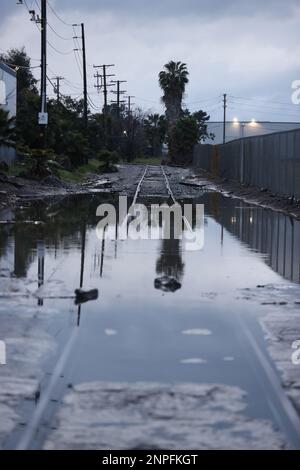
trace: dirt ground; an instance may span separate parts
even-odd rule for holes
[[[209,190],[221,193],[223,196],[240,199],[248,203],[276,211],[281,212],[294,218],[300,221],[300,202],[296,201],[292,198],[284,198],[274,194],[267,190],[254,187],[243,186],[238,183],[218,178],[214,178],[204,171],[196,171],[192,177],[186,177],[184,184],[200,188],[203,190]]]
[[[83,183],[66,183],[54,178],[41,182],[15,177],[0,176],[0,208],[12,207],[23,201],[50,198],[62,198],[77,194],[86,194],[98,192],[108,192],[133,196],[136,190],[138,182],[144,171],[146,165],[119,165],[119,172],[99,175],[90,174]],[[200,189],[219,192],[226,197],[237,198],[254,205],[282,212],[300,221],[300,203],[290,198],[282,198],[267,191],[256,188],[242,186],[237,183],[213,178],[205,172],[194,172],[193,168],[164,167],[175,198],[197,197]],[[154,177],[151,189],[151,194],[161,195],[165,189],[161,184],[157,183]]]

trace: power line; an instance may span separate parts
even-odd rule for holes
[[[285,116],[296,117],[300,118],[300,115],[286,112],[279,111],[277,112],[271,112],[270,110],[266,110],[264,111],[256,109],[250,108],[250,111],[260,114],[269,115],[280,115],[283,117]],[[235,110],[243,111],[247,111],[247,109],[230,105],[229,108]]]
[[[67,51],[61,51],[59,50],[54,46],[53,45],[49,40],[47,40],[47,44],[57,53],[61,55],[69,55],[73,53],[73,50]]]
[[[71,37],[67,38],[60,35],[50,23],[49,22],[47,23],[50,28],[55,34],[56,36],[62,40],[67,41],[71,40],[72,42],[73,38]]]
[[[48,5],[51,11],[58,20],[62,23],[67,26],[72,26],[70,27],[74,26],[70,23],[68,23],[64,20],[56,13],[55,9],[54,9],[49,1],[50,0],[47,0]]]
[[[230,98],[231,98],[239,100],[248,101],[266,103],[270,105],[275,104],[273,105],[290,106],[296,106],[292,103],[287,103],[279,102],[271,100],[267,100],[251,98],[239,97],[237,97],[230,95],[229,94]]]

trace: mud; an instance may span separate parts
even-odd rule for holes
[[[300,221],[300,202],[295,200],[292,198],[285,198],[274,194],[264,188],[246,187],[235,182],[213,177],[203,170],[202,172],[194,173],[191,177],[187,177],[183,182],[184,185],[192,187],[193,189],[198,188],[207,191],[212,191],[220,193],[224,196],[239,199],[249,204],[276,211],[281,212],[294,218]]]

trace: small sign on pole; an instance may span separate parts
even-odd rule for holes
[[[42,112],[40,112],[38,116],[38,121],[39,125],[48,125],[48,113]]]
[[[6,365],[6,345],[4,341],[0,341],[0,365]]]

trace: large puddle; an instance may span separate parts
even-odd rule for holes
[[[44,398],[46,403],[36,419],[34,432],[29,439],[32,448],[120,448],[147,447],[260,448],[300,447],[297,426],[287,411],[284,392],[278,389],[279,375],[269,355],[260,319],[275,309],[284,315],[285,306],[269,306],[260,286],[274,287],[270,299],[280,303],[282,291],[292,288],[289,303],[299,300],[300,246],[300,224],[283,215],[224,198],[215,193],[202,194],[197,202],[205,204],[205,243],[202,251],[186,251],[179,240],[99,241],[96,235],[96,208],[100,202],[110,202],[111,197],[77,197],[61,203],[27,205],[15,212],[3,211],[0,215],[2,221],[15,221],[0,224],[0,339],[6,343],[6,365],[0,366],[1,381],[0,400],[0,447],[16,447],[28,432],[28,423]],[[76,307],[72,294],[82,284],[84,289],[99,289],[99,298]],[[170,276],[179,282],[176,289],[160,289],[155,279]],[[294,340],[300,339],[300,331],[294,331]],[[287,355],[292,355],[291,343]]]

